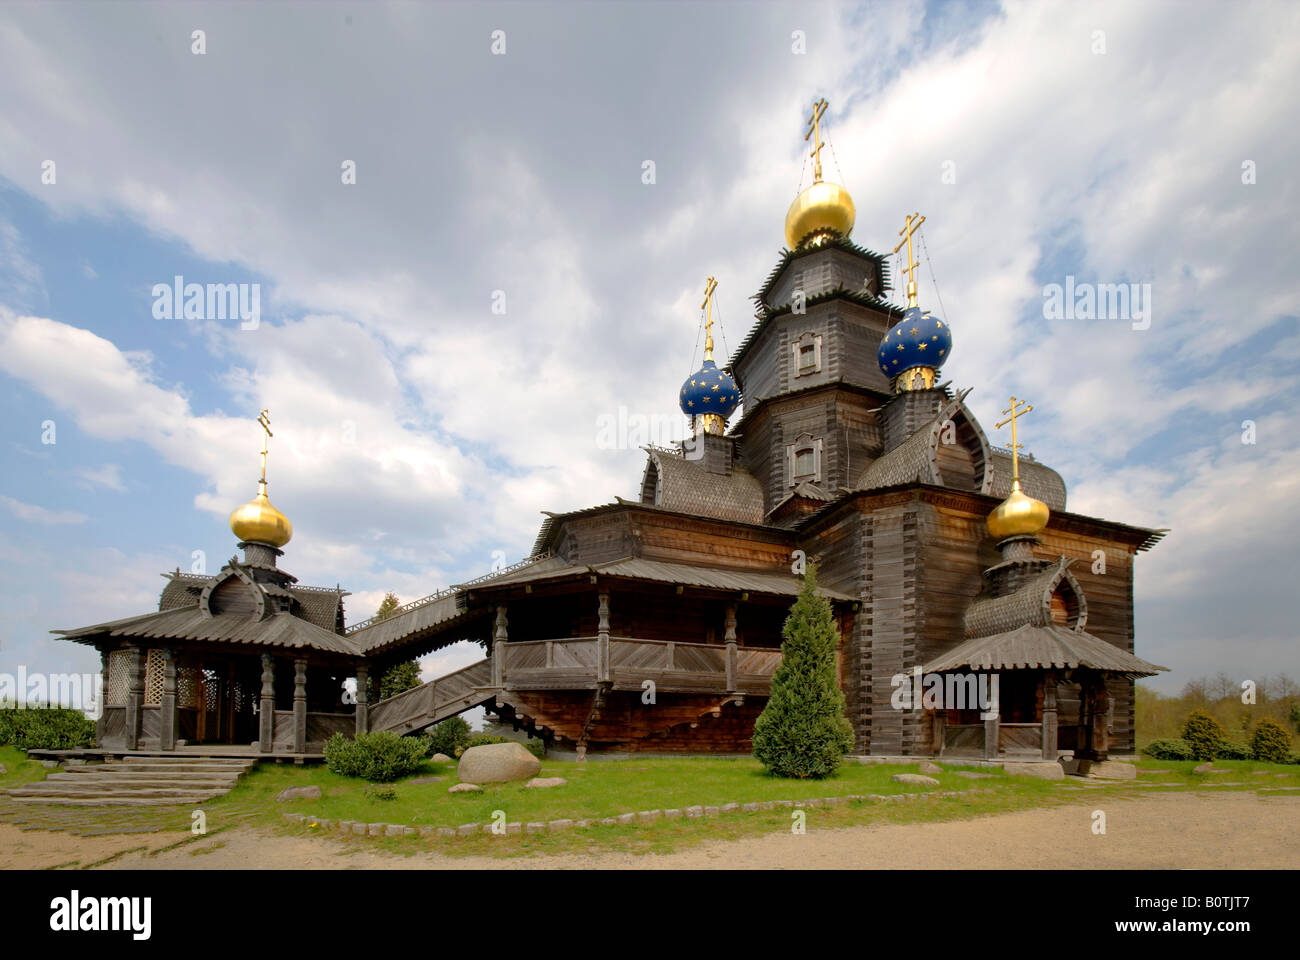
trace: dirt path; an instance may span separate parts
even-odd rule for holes
[[[434,848],[411,857],[367,851],[323,837],[274,836],[248,829],[233,830],[151,856],[130,851],[103,865],[107,868],[219,869],[223,868],[392,869],[445,868],[449,869],[610,868],[652,869],[747,868],[1230,868],[1279,869],[1300,866],[1300,796],[1258,797],[1253,794],[1187,794],[1126,800],[1097,797],[1090,802],[945,823],[891,824],[818,831],[813,817],[806,835],[777,834],[700,845],[671,855],[595,854],[498,859],[449,857]],[[85,839],[50,833],[23,833],[0,825],[0,866],[45,866],[76,861],[88,865],[112,853],[147,844],[153,850],[177,841],[179,834]],[[1094,809],[1107,813],[1106,835],[1092,834]],[[12,846],[15,834],[22,848]]]

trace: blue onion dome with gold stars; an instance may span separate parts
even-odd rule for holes
[[[894,378],[906,371],[918,368],[936,371],[949,356],[952,343],[950,329],[946,323],[917,307],[909,307],[904,313],[903,318],[890,329],[880,344],[878,358],[880,369],[889,377]]]
[[[689,416],[696,416],[704,414],[715,414],[725,419],[733,413],[739,404],[740,396],[739,388],[731,376],[718,368],[712,359],[706,359],[701,369],[692,375],[683,383],[680,393],[679,402],[682,412]]]

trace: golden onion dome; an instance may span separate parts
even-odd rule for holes
[[[841,185],[821,180],[817,180],[796,197],[789,208],[785,222],[786,245],[792,250],[804,245],[819,243],[832,234],[847,238],[851,233],[855,219],[855,207],[849,192]]]
[[[998,540],[1014,536],[1032,536],[1046,527],[1050,514],[1047,504],[1023,494],[1018,481],[1013,484],[1012,492],[988,517],[986,523],[989,533]]]
[[[265,488],[262,484],[256,497],[231,512],[229,524],[231,530],[241,542],[256,542],[282,548],[292,538],[292,526],[289,520],[271,504],[265,492]]]

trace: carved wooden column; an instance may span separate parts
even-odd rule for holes
[[[932,731],[933,741],[933,756],[942,756],[946,735],[947,712],[943,709],[937,709],[934,713]]]
[[[298,658],[294,662],[293,733],[293,752],[300,754],[306,752],[307,713],[306,679],[307,663],[306,659]]]
[[[493,686],[499,687],[503,685],[504,671],[505,647],[508,641],[507,618],[507,607],[503,604],[496,606],[496,612],[491,655],[491,682]]]
[[[263,753],[273,753],[274,739],[274,662],[271,654],[263,654],[261,658],[262,667],[259,712],[259,751]]]
[[[368,732],[368,665],[361,664],[356,667],[356,694],[355,733],[360,734]]]
[[[1055,673],[1047,672],[1043,679],[1042,760],[1057,760],[1058,723],[1057,696],[1057,679]]]
[[[598,682],[608,682],[610,678],[610,596],[609,590],[600,590],[599,595],[598,618],[598,661],[597,678]]]
[[[106,646],[98,646],[101,659],[100,689],[96,693],[96,705],[98,712],[96,718],[96,744],[102,746],[104,734],[106,701],[109,692],[110,670],[109,664],[110,652]]]
[[[160,708],[160,751],[174,751],[176,746],[176,732],[178,720],[176,688],[177,680],[177,672],[175,654],[172,648],[163,648],[163,687]]]
[[[737,645],[736,622],[736,604],[732,602],[727,604],[725,608],[724,631],[724,641],[726,648],[726,693],[734,693],[737,689]]]
[[[139,647],[130,644],[126,649],[127,653],[128,688],[125,715],[126,720],[125,739],[125,749],[130,750],[137,750],[139,745],[142,717],[145,660]]]

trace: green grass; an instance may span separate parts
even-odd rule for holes
[[[596,819],[644,810],[769,800],[802,800],[834,796],[961,792],[957,795],[893,803],[863,802],[807,810],[808,829],[960,819],[1072,802],[1091,794],[1131,797],[1158,796],[1228,782],[1243,786],[1215,786],[1214,792],[1300,786],[1300,766],[1264,764],[1252,761],[1217,761],[1214,766],[1229,774],[1193,774],[1194,762],[1140,761],[1141,784],[1168,783],[1168,787],[1135,786],[1134,782],[1050,781],[1008,776],[996,769],[967,768],[994,775],[971,781],[945,763],[938,788],[913,788],[892,782],[893,773],[917,772],[917,766],[847,763],[826,780],[780,780],[749,758],[633,758],[619,761],[543,762],[541,775],[566,777],[566,786],[532,791],[519,783],[486,785],[481,793],[449,794],[447,789],[456,783],[455,764],[426,762],[419,772],[393,785],[396,798],[384,801],[368,796],[365,782],[332,774],[325,767],[264,763],[242,779],[230,793],[205,804],[209,837],[241,825],[298,835],[320,832],[320,828],[286,823],[282,814],[292,812],[323,819],[451,827],[491,821],[499,809],[509,822],[561,819]],[[349,838],[330,830],[327,834],[354,848],[405,854],[431,850],[446,854],[503,856],[616,851],[627,853],[666,852],[693,844],[791,830],[791,810],[779,807],[767,812],[742,812],[704,819],[661,820],[649,825],[594,826],[557,833],[441,839],[403,838]],[[15,804],[0,796],[0,822],[86,834],[190,829],[190,808],[89,808]],[[11,748],[0,748],[0,759],[11,771],[0,779],[0,788],[43,777],[46,771]],[[321,786],[323,798],[276,803],[275,796],[287,786]],[[442,775],[441,782],[416,784],[412,778]]]

